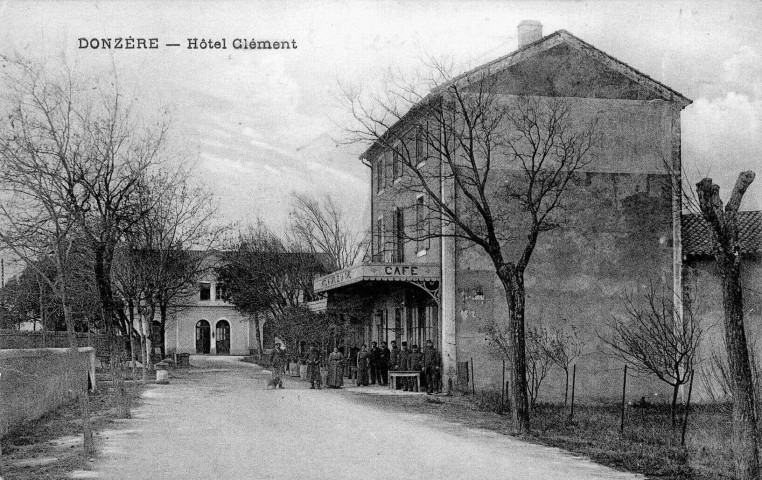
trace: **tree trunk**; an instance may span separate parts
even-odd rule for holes
[[[168,306],[166,302],[162,301],[159,306],[160,314],[160,333],[159,331],[160,339],[160,352],[162,359],[166,357],[166,332],[165,332],[167,321],[167,316]]]
[[[129,400],[126,392],[123,375],[120,354],[121,350],[114,323],[114,316],[113,293],[111,289],[111,268],[105,247],[97,245],[95,250],[94,274],[100,297],[102,315],[109,342],[110,356],[109,366],[113,384],[115,400],[118,418],[130,418],[130,411]]]
[[[131,374],[132,380],[136,380],[136,372],[137,354],[134,335],[130,334],[130,342],[131,364]]]
[[[731,443],[733,450],[736,479],[757,479],[759,474],[758,442],[754,384],[747,341],[745,333],[741,276],[741,256],[737,216],[744,194],[755,178],[754,172],[747,171],[740,173],[724,209],[719,194],[720,188],[709,178],[705,178],[696,184],[696,190],[702,215],[713,230],[713,240],[717,241],[719,248],[715,256],[722,278],[725,338],[730,374],[732,380],[733,410],[733,430]]]
[[[135,343],[135,338],[133,334],[134,328],[134,304],[132,300],[128,298],[127,302],[128,312],[128,319],[130,327],[130,332],[129,336],[130,342],[131,364],[131,374],[133,382],[136,378],[136,368],[137,356]]]
[[[569,375],[568,366],[564,369],[565,371],[565,397],[564,406],[566,407],[568,404],[568,397],[569,379]]]
[[[733,422],[732,444],[735,460],[735,474],[738,479],[756,479],[759,469],[759,462],[756,431],[756,414],[753,382],[744,324],[740,261],[734,255],[722,261],[722,276],[725,336],[730,372],[732,377],[733,401]]]
[[[263,354],[262,342],[260,338],[260,327],[259,314],[257,313],[252,316],[254,323],[254,327],[255,333],[254,338],[258,354],[261,357]]]
[[[88,386],[88,382],[77,378],[78,389],[77,392],[81,413],[83,432],[83,450],[86,456],[95,453],[95,448],[91,426],[90,409]],[[60,294],[65,321],[67,328],[67,333],[71,355],[76,358],[78,355],[78,346],[73,317],[71,312],[71,308],[68,304],[68,298],[65,291]],[[66,277],[64,276],[61,283],[65,285]],[[73,372],[78,377],[80,372]],[[89,375],[89,367],[86,374]]]
[[[679,390],[681,383],[676,383],[673,387],[673,393],[672,397],[670,415],[671,413],[671,425],[672,433],[674,434],[675,429],[677,425],[676,414],[676,407]]]
[[[148,307],[147,315],[144,319],[144,327],[143,325],[146,341],[147,368],[150,371],[154,370],[152,359],[153,347],[152,337],[153,329],[153,323],[155,316],[155,303],[150,303]]]
[[[149,357],[146,337],[145,326],[145,316],[142,311],[139,315],[140,318],[139,323],[140,323],[139,328],[140,342],[142,362],[142,382],[147,384],[148,378],[148,367]]]
[[[503,265],[498,268],[498,275],[502,282],[506,292],[506,297],[509,308],[509,321],[511,365],[510,373],[512,416],[514,433],[519,434],[528,432],[530,428],[530,422],[528,392],[526,374],[525,320],[525,292],[523,278],[523,273],[519,272],[513,265]]]

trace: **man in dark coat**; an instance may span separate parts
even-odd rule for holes
[[[388,384],[388,375],[390,360],[390,351],[388,347],[386,342],[382,342],[381,345],[379,357],[379,362],[378,366],[379,370],[379,383],[385,386],[389,385]]]
[[[397,365],[398,361],[399,349],[396,340],[392,340],[391,345],[389,363],[389,369],[393,371],[398,369]]]
[[[276,343],[275,347],[271,353],[270,357],[270,361],[272,370],[272,380],[277,380],[277,386],[283,389],[282,381],[281,377],[285,374],[285,356],[280,343]]]
[[[357,386],[368,386],[368,380],[369,375],[368,371],[369,361],[369,352],[367,351],[367,347],[364,343],[357,355],[357,374],[358,374],[356,382]]]
[[[321,389],[322,381],[320,370],[320,352],[314,345],[310,347],[307,362],[308,375],[311,385],[310,389]]]
[[[408,370],[412,371],[423,372],[423,354],[419,350],[418,345],[413,345],[412,350],[409,357],[408,364]],[[412,391],[417,391],[417,385],[413,384],[411,380],[410,389]]]
[[[348,378],[357,380],[358,375],[357,368],[357,356],[360,348],[355,345],[349,349],[349,355],[348,362],[349,368],[347,369],[349,374]]]
[[[370,381],[371,385],[376,385],[376,380],[379,376],[379,372],[380,350],[377,345],[377,342],[372,342],[370,351],[368,353],[369,364],[370,370]]]
[[[427,340],[423,353],[423,365],[426,381],[427,394],[437,393],[441,393],[441,389],[439,385],[439,376],[441,364],[441,360],[439,352],[434,348],[432,340]]]

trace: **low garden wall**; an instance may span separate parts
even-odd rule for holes
[[[89,385],[92,391],[95,387],[95,349],[91,347],[78,348],[77,354],[72,354],[69,349],[59,348],[0,350],[0,438],[10,431],[26,422],[36,419],[66,402],[75,398],[78,390]]]

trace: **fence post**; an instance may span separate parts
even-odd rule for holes
[[[576,364],[574,364],[573,367],[572,383],[571,398],[571,407],[569,416],[569,420],[572,420],[574,415],[574,408],[575,392],[576,370]]]
[[[472,389],[472,393],[475,397],[475,385],[474,368],[473,357],[471,357],[471,373]]]
[[[688,398],[687,396],[686,406],[683,425],[682,429],[681,440],[681,446],[685,446],[685,438],[689,413],[690,405],[690,401],[692,392],[692,388],[694,376],[695,371],[692,368],[691,373],[691,377],[689,385]]]
[[[623,383],[622,396],[621,417],[620,430],[620,434],[623,434],[624,427],[625,411],[625,402],[626,388],[627,370],[627,366],[625,363],[624,370]]]

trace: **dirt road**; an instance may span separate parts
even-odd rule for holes
[[[265,390],[266,378],[257,367],[228,358],[194,358],[195,364],[208,368],[171,381],[170,385],[154,385],[146,391],[144,405],[134,410],[134,419],[125,421],[122,429],[103,432],[102,454],[93,465],[94,470],[75,472],[74,478],[133,479],[390,479],[405,478],[428,479],[626,479],[643,477],[615,471],[569,455],[559,450],[530,444],[491,432],[444,424],[430,416],[383,412],[349,401],[350,392],[305,389],[306,383],[287,381],[283,390]]]

